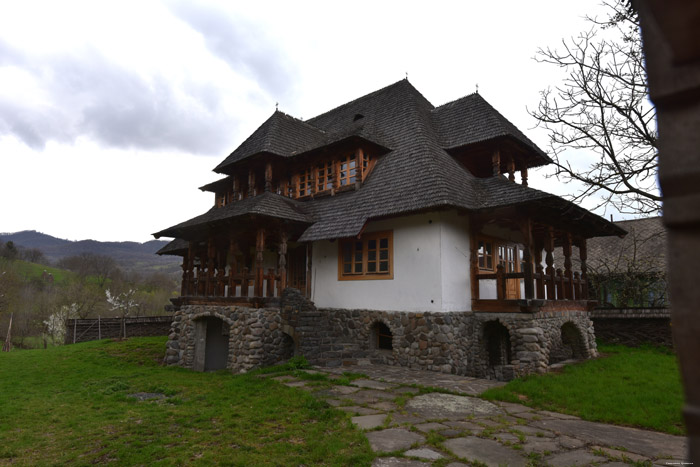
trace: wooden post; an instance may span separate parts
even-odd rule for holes
[[[256,233],[256,259],[255,274],[254,293],[254,297],[263,297],[263,283],[264,279],[263,260],[263,254],[265,243],[265,230],[259,227]]]
[[[287,286],[286,258],[287,250],[287,232],[280,232],[279,254],[278,271],[280,278],[279,292],[279,297]]]
[[[267,282],[266,285],[266,297],[274,297],[275,277],[274,269],[272,268],[268,268],[268,273],[266,277]]]
[[[521,172],[521,181],[523,186],[528,186],[528,170],[526,166],[525,166],[521,169],[520,174]]]
[[[544,269],[542,265],[542,252],[543,246],[539,243],[535,241],[535,254],[536,286],[536,295],[538,299],[545,299],[545,294]]]
[[[587,242],[586,238],[582,238],[579,243],[579,247],[581,267],[581,297],[584,301],[589,299],[588,289],[587,270]]]
[[[227,249],[222,251],[217,251],[217,279],[217,295],[223,297],[225,296],[226,286],[227,282],[226,281]]]
[[[241,286],[241,297],[247,297],[248,295],[249,281],[249,269],[245,266],[242,271]]]
[[[564,237],[563,251],[564,259],[564,276],[567,281],[565,284],[565,289],[564,293],[566,298],[570,300],[573,299],[573,278],[571,258],[572,244],[572,237],[570,233],[566,233]]]
[[[363,180],[362,173],[362,167],[363,151],[360,147],[356,150],[355,159],[355,165],[356,163],[355,172],[355,179],[356,183],[361,181]]]
[[[239,176],[234,174],[233,179],[232,189],[233,191],[233,199],[234,201],[238,201],[242,197],[240,193],[240,187]]]
[[[580,275],[578,271],[576,271],[575,273],[574,271],[574,276],[573,283],[574,281],[573,293],[573,297],[576,301],[581,299],[581,284]]]
[[[497,176],[500,175],[500,154],[499,150],[495,150],[492,156],[492,166],[493,176]]]
[[[504,274],[504,266],[498,263],[496,271],[496,278],[497,300],[501,301],[505,299],[506,295],[506,280]]]
[[[98,340],[101,340],[101,319],[99,315],[98,318]]]
[[[235,254],[238,248],[235,240],[231,239],[229,243],[229,248],[228,252],[229,258],[229,275],[228,280],[229,292],[229,296],[236,296],[236,281],[235,277],[237,274],[237,262]]]
[[[267,162],[265,168],[265,192],[271,192],[272,190],[272,166],[271,162]]]
[[[547,228],[544,247],[546,253],[545,260],[546,265],[545,273],[547,277],[546,286],[548,300],[556,300],[555,283],[555,271],[553,265],[554,235],[553,227],[551,226]]]
[[[188,263],[189,265],[188,253],[183,254],[182,271],[181,292],[181,296],[185,296],[187,293],[188,271]]]
[[[514,183],[515,181],[515,163],[513,158],[512,155],[508,155],[507,165],[507,169],[509,181]]]
[[[252,167],[250,169],[249,167],[248,182],[248,197],[251,197],[255,195],[255,173]]]
[[[73,339],[73,343],[76,343],[77,333],[77,319],[74,319]]]
[[[206,278],[205,295],[210,296],[214,295],[215,281],[214,273],[215,267],[215,245],[213,239],[210,238],[208,242],[207,251],[207,265]]]
[[[557,268],[556,273],[556,284],[557,298],[558,300],[562,300],[566,298],[564,290],[564,277],[562,273],[562,269],[561,268]]]
[[[520,227],[524,238],[523,260],[525,269],[524,270],[524,291],[526,300],[534,298],[534,289],[532,263],[532,247],[533,243],[532,234],[532,221],[528,218],[520,223]],[[513,259],[517,261],[518,257]]]

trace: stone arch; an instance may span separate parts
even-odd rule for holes
[[[286,332],[282,332],[280,341],[279,350],[280,361],[286,361],[294,357],[297,353],[297,347],[296,342],[292,336]]]
[[[195,339],[193,369],[196,371],[213,371],[227,368],[229,357],[230,325],[229,320],[222,319],[220,315],[209,314],[202,314],[193,321]]]
[[[487,366],[490,368],[506,365],[510,365],[512,360],[512,350],[511,333],[508,327],[498,319],[485,322],[482,328],[482,332]]]
[[[548,360],[548,364],[553,364],[567,360],[575,360],[587,358],[589,354],[587,344],[579,327],[573,321],[566,321],[559,327],[559,333],[552,338],[549,344]]]
[[[382,320],[375,320],[370,327],[370,348],[374,350],[384,350],[393,351],[394,346],[393,343],[394,333],[388,324]]]

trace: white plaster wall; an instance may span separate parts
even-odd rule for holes
[[[312,299],[318,307],[370,309],[393,311],[449,311],[470,309],[469,284],[469,243],[467,219],[454,213],[442,213],[434,212],[368,223],[366,233],[393,229],[393,264],[394,278],[390,280],[338,280],[338,242],[321,241],[313,243]]]
[[[442,298],[441,311],[462,311],[471,310],[471,287],[469,275],[470,271],[470,245],[468,217],[464,215],[459,215],[456,211],[440,212],[440,215],[441,276]]]

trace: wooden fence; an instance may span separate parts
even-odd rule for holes
[[[164,336],[168,335],[173,319],[169,314],[165,316],[133,317],[129,318],[99,318],[93,319],[70,319],[66,321],[66,333],[65,340],[66,344],[96,340],[107,338],[120,338],[154,336]]]

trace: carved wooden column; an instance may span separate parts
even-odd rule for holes
[[[206,253],[207,261],[206,282],[205,291],[205,295],[210,296],[214,295],[215,283],[214,270],[215,272],[215,250],[216,252],[214,241],[210,238],[208,242]]]
[[[195,295],[194,282],[194,260],[196,252],[195,251],[195,243],[191,241],[188,242],[187,261],[187,274],[186,281],[183,294],[184,296]]]
[[[528,186],[528,170],[526,166],[524,166],[521,170],[520,172],[521,176],[521,181],[523,186]]]
[[[265,243],[265,230],[259,227],[256,233],[256,255],[255,274],[254,293],[254,297],[263,297],[263,283],[264,279],[263,260],[263,254]]]
[[[283,291],[287,286],[286,256],[287,254],[287,233],[282,231],[280,235],[279,252],[278,272],[280,277],[278,295],[281,296]]]
[[[513,158],[512,155],[508,157],[507,163],[506,165],[508,174],[508,178],[510,182],[515,182],[515,163]]]
[[[236,296],[236,283],[237,267],[236,252],[238,248],[236,240],[231,239],[229,243],[228,255],[229,257],[229,275],[228,280],[229,292],[229,296]]]
[[[497,150],[495,150],[492,156],[492,166],[493,176],[497,176],[500,175],[500,152]]]
[[[521,222],[520,227],[524,239],[523,260],[525,268],[523,272],[524,274],[524,291],[526,300],[534,298],[534,289],[532,265],[532,247],[533,243],[532,234],[532,221],[528,218]],[[515,261],[518,261],[518,258],[514,258]]]
[[[237,201],[242,198],[241,194],[240,193],[240,183],[238,175],[234,175],[233,178],[232,186],[233,194],[233,201]]]
[[[543,245],[539,242],[535,241],[535,256],[534,254],[535,261],[536,281],[535,279],[536,289],[536,297],[539,299],[545,299],[545,290],[544,269],[542,265],[542,253]]]
[[[546,265],[545,274],[547,276],[546,287],[548,300],[556,300],[555,283],[555,271],[553,266],[554,234],[553,226],[547,228],[544,245],[544,248],[546,252],[545,261]]]
[[[249,167],[248,180],[248,197],[251,197],[255,195],[255,173],[252,167],[250,169]]]
[[[355,157],[355,165],[356,163],[355,172],[355,177],[356,183],[362,181],[362,167],[363,151],[360,147],[356,150]]]
[[[506,296],[506,280],[504,274],[505,269],[503,264],[498,264],[496,268],[496,280],[497,300],[505,300]]]
[[[267,162],[265,168],[265,192],[271,192],[272,190],[272,166],[271,162]]]
[[[180,291],[181,296],[186,296],[187,294],[188,271],[189,260],[188,257],[188,252],[183,255],[182,270],[181,293]]]
[[[217,280],[216,283],[216,291],[215,295],[223,297],[225,296],[226,288],[226,270],[227,250],[221,251],[217,250],[216,259]]]
[[[564,291],[565,298],[571,300],[574,298],[573,287],[573,277],[571,257],[572,247],[572,237],[570,233],[566,233],[563,240],[564,270],[564,276],[567,281],[565,284]]]
[[[312,290],[312,246],[311,242],[308,242],[306,251],[307,253],[307,263],[306,286],[306,297],[310,299]]]
[[[579,243],[579,248],[581,268],[581,297],[584,301],[589,299],[588,290],[587,265],[587,242],[586,238],[582,238]]]

